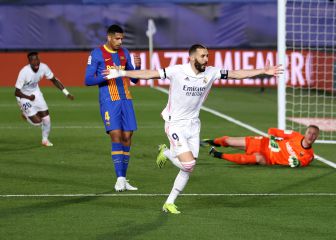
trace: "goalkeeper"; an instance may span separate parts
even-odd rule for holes
[[[258,136],[234,137],[225,136],[213,139],[204,139],[201,141],[201,145],[206,146],[216,146],[231,147],[243,150],[245,150],[244,154],[239,153],[233,154],[228,154],[217,151],[214,147],[211,147],[209,154],[216,158],[219,158],[240,164],[280,165],[286,165],[292,167],[301,167],[309,165],[314,158],[314,152],[312,146],[319,134],[319,128],[314,125],[308,126],[304,135],[294,131],[282,130],[275,128],[270,128],[268,131],[269,137]]]

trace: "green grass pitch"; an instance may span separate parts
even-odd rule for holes
[[[154,89],[133,87],[132,90],[139,128],[134,134],[128,178],[139,190],[136,194],[159,194],[150,196],[133,195],[129,197],[129,192],[119,193],[115,196],[91,196],[85,194],[114,194],[113,189],[115,181],[114,171],[110,156],[110,141],[104,130],[99,112],[97,87],[68,88],[76,97],[74,102],[69,101],[55,88],[42,88],[50,110],[52,122],[52,129],[50,140],[55,144],[51,149],[40,146],[41,130],[30,126],[20,118],[19,110],[15,101],[13,88],[0,88],[0,239],[42,239],[110,239],[304,239],[335,239],[336,233],[335,223],[336,217],[336,180],[335,169],[315,160],[308,168],[291,169],[284,167],[240,166],[209,157],[206,149],[201,149],[197,165],[184,192],[186,194],[208,194],[180,196],[176,203],[183,214],[178,215],[166,215],[160,211],[163,203],[169,193],[178,170],[168,162],[164,169],[158,169],[155,164],[158,143],[168,143],[163,128],[163,121],[160,114],[167,101],[167,95]],[[268,128],[276,126],[276,89],[267,89],[263,94],[257,89],[222,88],[212,90],[205,105],[264,131]],[[249,131],[208,113],[201,112],[202,129],[201,138],[224,135],[242,136],[255,134]],[[315,145],[316,153],[329,160],[336,162],[333,145]],[[58,197],[41,197],[25,196],[26,195],[60,194]],[[276,195],[243,195],[255,193],[273,193]],[[84,194],[81,196],[61,196],[64,194]],[[9,198],[4,195],[23,195]],[[318,195],[321,193],[330,193],[330,195]],[[211,196],[210,194],[223,194],[218,196]]]

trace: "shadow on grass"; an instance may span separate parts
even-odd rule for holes
[[[39,168],[44,171],[47,169],[72,172],[72,173],[76,172],[85,173],[90,173],[90,174],[98,172],[99,173],[101,172],[101,168],[97,167],[95,168],[91,166],[77,165],[76,166],[74,161],[70,163],[66,160],[62,162],[56,161],[44,161],[39,159],[37,160],[17,159],[13,160],[11,159],[9,160],[1,160],[0,163],[5,165],[5,164],[9,166],[13,169],[17,168],[18,167],[22,168],[25,167],[34,167],[35,169]]]
[[[11,217],[20,216],[27,214],[31,215],[34,214],[43,213],[47,213],[51,211],[52,210],[68,206],[70,205],[79,204],[96,200],[99,196],[92,196],[88,197],[77,197],[58,200],[55,200],[55,197],[50,200],[45,200],[45,198],[41,199],[37,199],[35,198],[36,201],[43,201],[45,202],[41,202],[19,207],[14,208],[10,208],[4,209],[0,211],[0,219],[5,219]]]
[[[43,148],[43,146],[36,143],[32,144],[31,143],[29,144],[21,145],[16,142],[14,142],[11,144],[10,145],[7,141],[3,143],[4,142],[0,141],[0,152],[1,154],[5,153],[16,152],[14,153],[20,152],[24,152],[29,151],[35,149]]]
[[[118,226],[116,230],[108,233],[102,234],[97,236],[96,240],[110,240],[123,239],[127,239],[127,240],[135,238],[140,239],[142,234],[143,235],[149,232],[154,231],[165,225],[167,221],[169,216],[165,216],[167,215],[159,212],[159,215],[154,219],[150,222],[142,223],[138,223],[134,221],[125,221]]]
[[[76,181],[69,179],[62,179],[61,177],[57,177],[53,178],[49,176],[33,176],[25,175],[21,173],[16,174],[12,172],[13,173],[0,173],[0,178],[17,180],[21,180],[23,181],[22,185],[26,182],[46,184],[57,184],[64,185],[77,186],[93,188],[97,189],[98,188],[104,189],[106,186],[105,184],[89,183],[85,183],[80,181]]]

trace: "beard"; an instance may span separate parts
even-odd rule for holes
[[[196,60],[198,59],[195,59],[195,61],[194,65],[196,69],[200,72],[204,72],[206,67],[206,64],[201,64],[201,63]]]

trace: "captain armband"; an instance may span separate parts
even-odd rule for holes
[[[220,70],[221,77],[219,78],[222,79],[228,79],[228,70]]]
[[[164,67],[163,69],[164,75],[164,79],[166,79],[167,78],[166,73],[166,71]]]

